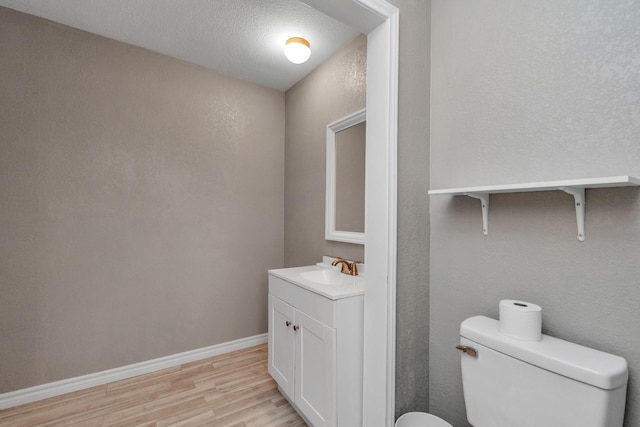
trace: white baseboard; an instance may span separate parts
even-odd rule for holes
[[[167,356],[112,369],[85,375],[0,394],[0,410],[64,394],[152,372],[219,355],[261,344],[267,343],[267,333],[254,336]]]

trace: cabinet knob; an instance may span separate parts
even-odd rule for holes
[[[286,321],[285,324],[288,328],[291,324],[291,321]]]
[[[294,331],[296,331],[300,328],[299,327],[298,325],[294,325],[293,327]]]

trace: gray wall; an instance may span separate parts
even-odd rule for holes
[[[284,95],[186,63],[0,7],[0,201],[0,393],[263,333],[267,331],[267,269],[283,266],[284,240]]]
[[[635,1],[552,1],[526,2],[437,0],[432,2],[431,189],[618,175],[640,175],[640,9]],[[514,298],[535,302],[543,307],[543,329],[547,334],[625,357],[629,363],[630,377],[625,427],[640,426],[639,359],[637,350],[640,315],[640,192],[639,188],[587,190],[586,242],[578,242],[572,196],[559,192],[494,195],[491,199],[488,237],[482,235],[479,201],[463,197],[431,196],[431,259],[430,410],[458,427],[466,425],[458,356],[455,351],[460,322],[471,315],[486,315],[497,319],[499,299]]]
[[[396,340],[396,415],[411,411],[428,411],[428,394],[429,378],[428,363],[429,339],[429,200],[426,194],[429,184],[429,151],[430,31],[430,2],[422,0],[393,0],[392,2],[400,11],[399,90],[398,149],[398,210]]]
[[[362,35],[355,39],[306,77],[286,92],[285,142],[285,263],[287,267],[313,264],[320,261],[323,255],[340,256],[345,258],[363,260],[365,248],[361,245],[328,241],[324,240],[325,226],[326,132],[326,125],[366,107],[366,37]]]

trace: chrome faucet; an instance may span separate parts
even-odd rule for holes
[[[348,275],[357,276],[358,274],[357,264],[362,262],[360,261],[356,261],[350,262],[338,256],[332,263],[332,267],[342,263],[341,272]]]

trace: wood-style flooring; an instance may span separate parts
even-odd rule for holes
[[[159,371],[0,411],[0,426],[6,427],[43,426],[81,426],[85,427],[116,426],[162,427],[167,426],[232,426],[236,427],[297,426],[307,426],[279,392],[276,384],[267,371],[267,346],[265,344]]]

